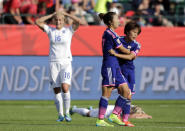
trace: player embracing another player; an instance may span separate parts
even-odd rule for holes
[[[120,37],[120,40],[122,44],[125,48],[129,49],[131,53],[129,54],[124,54],[120,52],[118,53],[115,51],[114,53],[112,52],[113,55],[119,58],[119,63],[121,70],[122,73],[127,80],[129,87],[131,91],[132,95],[135,94],[135,71],[134,60],[136,59],[138,52],[139,54],[140,48],[140,44],[135,40],[137,37],[141,32],[141,28],[136,22],[132,21],[130,22],[129,22],[125,25],[124,32],[125,36]],[[131,100],[132,99],[127,99],[124,110],[123,111],[123,122],[125,122],[126,126],[135,126],[130,122],[128,120],[130,112]]]
[[[108,100],[110,97],[112,90],[113,86],[117,88],[120,94],[117,99],[115,105],[114,109],[112,113],[109,117],[109,121],[117,124],[121,126],[125,126],[125,123],[121,121],[118,117],[118,116],[122,110],[123,109],[124,110],[127,99],[129,99],[130,94],[130,90],[129,88],[126,80],[122,74],[121,71],[117,57],[116,57],[110,53],[115,51],[113,50],[118,50],[126,54],[130,54],[130,50],[126,49],[122,44],[119,39],[119,36],[113,31],[119,26],[119,22],[118,15],[114,12],[109,12],[105,14],[100,13],[99,16],[107,26],[108,27],[104,32],[103,36],[102,37],[102,45],[103,59],[101,71],[102,78],[102,95],[99,102],[99,114],[98,118],[96,122],[96,126],[107,126],[112,127],[114,126],[110,124],[103,120],[107,109],[108,104]]]

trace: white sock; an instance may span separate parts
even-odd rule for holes
[[[55,99],[56,97],[55,102],[55,104],[58,112],[58,116],[59,115],[63,116],[63,102],[62,98],[61,93],[57,93],[59,94],[55,94]]]
[[[77,113],[84,116],[88,116],[87,115],[89,111],[88,109],[84,108],[74,108],[72,111],[75,113]]]
[[[70,106],[71,99],[70,98],[70,92],[68,91],[67,93],[63,93],[63,98],[65,111],[65,114],[69,114]]]

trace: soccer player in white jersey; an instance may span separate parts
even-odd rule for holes
[[[70,101],[71,101],[69,88],[71,84],[72,71],[72,67],[71,63],[72,59],[71,48],[71,42],[72,36],[75,30],[77,30],[79,26],[79,24],[84,24],[80,19],[75,16],[69,14],[65,12],[54,12],[54,13],[37,19],[36,21],[36,25],[45,32],[46,32],[50,41],[49,59],[50,75],[50,84],[54,91],[55,95],[55,102],[58,113],[58,120],[56,121],[62,121],[65,119],[68,123],[72,120],[69,114],[70,105]],[[46,20],[50,19],[53,18],[55,27],[48,26],[45,22]],[[69,17],[69,18],[74,21],[70,25],[66,26],[67,24],[65,18],[65,17]],[[63,101],[64,103],[65,114],[63,111]]]
[[[98,116],[99,109],[97,108],[93,109],[91,105],[89,108],[78,108],[77,106],[73,106],[70,110],[71,115],[72,114],[76,113],[81,115],[84,116],[89,117],[93,117],[97,118]],[[130,113],[129,118],[142,119],[152,119],[152,116],[149,115],[144,112],[141,108],[142,107],[140,107],[136,105],[131,105],[131,109]],[[108,105],[105,115],[105,118],[109,118],[109,117],[112,112],[114,108],[114,105]]]

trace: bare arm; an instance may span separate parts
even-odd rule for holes
[[[60,8],[60,4],[59,0],[56,0],[55,3],[55,11],[57,12],[59,9]]]
[[[77,30],[80,24],[85,25],[86,23],[79,18],[75,16],[65,12],[61,12],[62,14],[72,19],[73,21],[72,26],[74,30]]]
[[[132,53],[130,54],[115,54],[116,57],[127,60],[132,60],[136,58],[136,56]]]
[[[128,49],[127,49],[121,45],[122,46],[120,46],[116,49],[119,49],[122,53],[129,54],[130,54],[130,50]]]
[[[12,9],[10,9],[10,13],[12,14],[14,18],[17,22],[19,24],[23,23],[22,22],[22,20],[20,16],[20,12],[19,9],[15,9],[17,10],[15,11]]]
[[[29,24],[35,24],[31,17],[32,16],[27,16],[26,19]]]
[[[40,29],[44,30],[44,27],[45,21],[53,17],[56,13],[55,11],[55,13],[48,15],[42,17],[37,19],[35,23],[36,23],[36,24]]]
[[[96,1],[92,0],[91,1],[92,8],[95,8],[96,3],[94,2]]]
[[[83,8],[84,10],[88,10],[86,6],[88,2],[87,0],[83,0]]]
[[[117,53],[112,49],[110,50],[109,51],[110,54],[122,59],[128,60],[132,60],[136,58],[135,54],[131,52],[130,54],[119,54]]]

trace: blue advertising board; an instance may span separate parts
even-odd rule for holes
[[[48,56],[0,56],[0,100],[49,100],[54,98],[54,94],[52,90],[49,85],[49,77]],[[132,97],[135,99],[185,99],[185,58],[181,57],[139,57],[135,60],[136,70],[136,94]],[[77,99],[88,100],[90,99],[95,100],[100,98],[101,94],[101,76],[100,71],[101,67],[102,57],[92,57],[84,56],[86,57],[75,56],[72,63],[73,69],[73,75],[71,89],[71,99]],[[118,91],[114,90],[111,97],[114,100],[117,96],[117,92]]]

